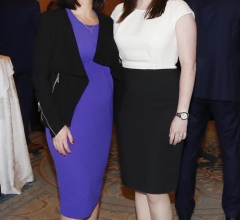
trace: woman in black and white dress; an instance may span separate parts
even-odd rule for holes
[[[196,27],[192,11],[183,0],[126,0],[116,7],[112,14],[114,21],[114,37],[117,44],[124,69],[124,79],[126,90],[118,118],[117,124],[122,182],[128,187],[135,189],[136,211],[139,220],[172,220],[171,204],[169,199],[168,192],[175,191],[177,187],[183,142],[186,137],[188,110],[195,79],[196,35]],[[181,72],[177,69],[176,64],[179,58],[181,65]]]

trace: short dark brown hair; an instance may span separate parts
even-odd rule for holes
[[[65,8],[74,9],[72,10],[76,9],[76,6],[81,6],[79,2],[77,1],[79,0],[57,0],[57,4],[59,8]],[[99,10],[103,8],[104,4],[105,1],[103,0],[93,0],[93,2],[92,6],[94,10]]]
[[[146,10],[145,15],[144,17],[148,19],[152,19],[158,17],[159,17],[164,13],[166,6],[168,0],[152,0],[147,9]],[[137,0],[124,0],[123,12],[118,21],[118,22],[122,22],[126,17],[134,11],[137,5]]]

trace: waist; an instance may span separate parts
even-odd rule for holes
[[[154,70],[163,69],[175,69],[177,68],[175,64],[164,64],[154,63],[140,62],[136,62],[123,60],[122,62],[122,66],[125,68],[134,69],[146,69],[144,70],[149,69],[150,71],[150,69]]]

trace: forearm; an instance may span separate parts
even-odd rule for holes
[[[179,99],[178,103],[177,112],[188,112],[189,107],[194,85],[196,72],[196,66],[195,62],[190,65],[186,66],[183,65],[182,68],[180,77],[179,94]]]

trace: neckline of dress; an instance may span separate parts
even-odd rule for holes
[[[135,8],[136,11],[146,11],[146,9],[139,9]]]
[[[98,26],[99,25],[99,21],[97,24],[93,25],[86,24],[79,20],[70,9],[66,8],[66,10],[70,12],[70,13],[74,18],[76,20],[80,23],[85,26],[86,25],[87,26],[91,26],[89,27],[94,26]],[[96,15],[98,14],[94,11],[94,12]],[[98,17],[98,16],[97,15],[97,17]]]

